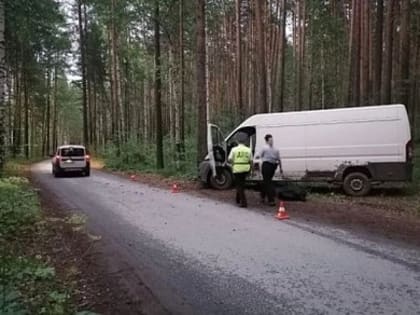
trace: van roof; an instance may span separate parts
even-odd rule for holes
[[[279,124],[279,119],[284,119],[290,117],[302,118],[304,121],[310,112],[310,118],[315,119],[321,115],[338,113],[347,112],[354,112],[354,113],[362,111],[364,112],[369,111],[380,111],[396,109],[402,110],[406,111],[405,106],[401,104],[393,104],[391,105],[368,106],[360,107],[355,107],[341,108],[321,110],[301,111],[282,112],[272,113],[266,113],[258,114],[251,116],[238,126],[238,128],[236,129],[248,126],[271,125]]]

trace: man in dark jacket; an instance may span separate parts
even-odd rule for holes
[[[281,175],[283,173],[282,168],[279,151],[278,149],[274,148],[273,143],[273,139],[272,135],[268,134],[265,137],[266,144],[259,155],[262,160],[262,166],[263,186],[261,192],[261,198],[262,202],[265,202],[265,197],[269,198],[268,199],[269,205],[275,205],[275,199],[274,201],[275,193],[274,187],[272,179],[278,166],[280,168]]]

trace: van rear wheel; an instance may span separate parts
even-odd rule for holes
[[[371,184],[369,179],[367,175],[363,173],[359,172],[355,172],[347,175],[344,180],[343,187],[344,191],[347,195],[354,196],[363,196],[368,195],[371,189]]]
[[[215,177],[210,174],[210,178],[209,181],[212,188],[219,190],[225,190],[230,188],[233,184],[233,177],[230,171],[226,169],[222,168],[224,169],[219,169],[216,176]]]

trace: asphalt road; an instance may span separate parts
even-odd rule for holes
[[[170,191],[147,186],[102,172],[94,171],[89,178],[82,177],[52,178],[49,163],[35,164],[32,171],[42,190],[46,191],[66,207],[87,214],[91,227],[102,234],[104,242],[113,242],[116,255],[126,257],[134,280],[138,276],[168,312],[178,314],[420,314],[420,250],[386,240],[357,235],[343,230],[305,224],[292,219],[288,221],[277,221],[271,216],[252,209],[246,210],[224,203],[196,197],[182,193],[172,195]]]

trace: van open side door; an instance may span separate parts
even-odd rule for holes
[[[208,124],[207,128],[207,141],[208,155],[210,166],[212,172],[212,176],[216,178],[217,172],[217,166],[225,164],[227,158],[226,155],[226,144],[223,136],[220,129],[217,125],[212,124]]]

